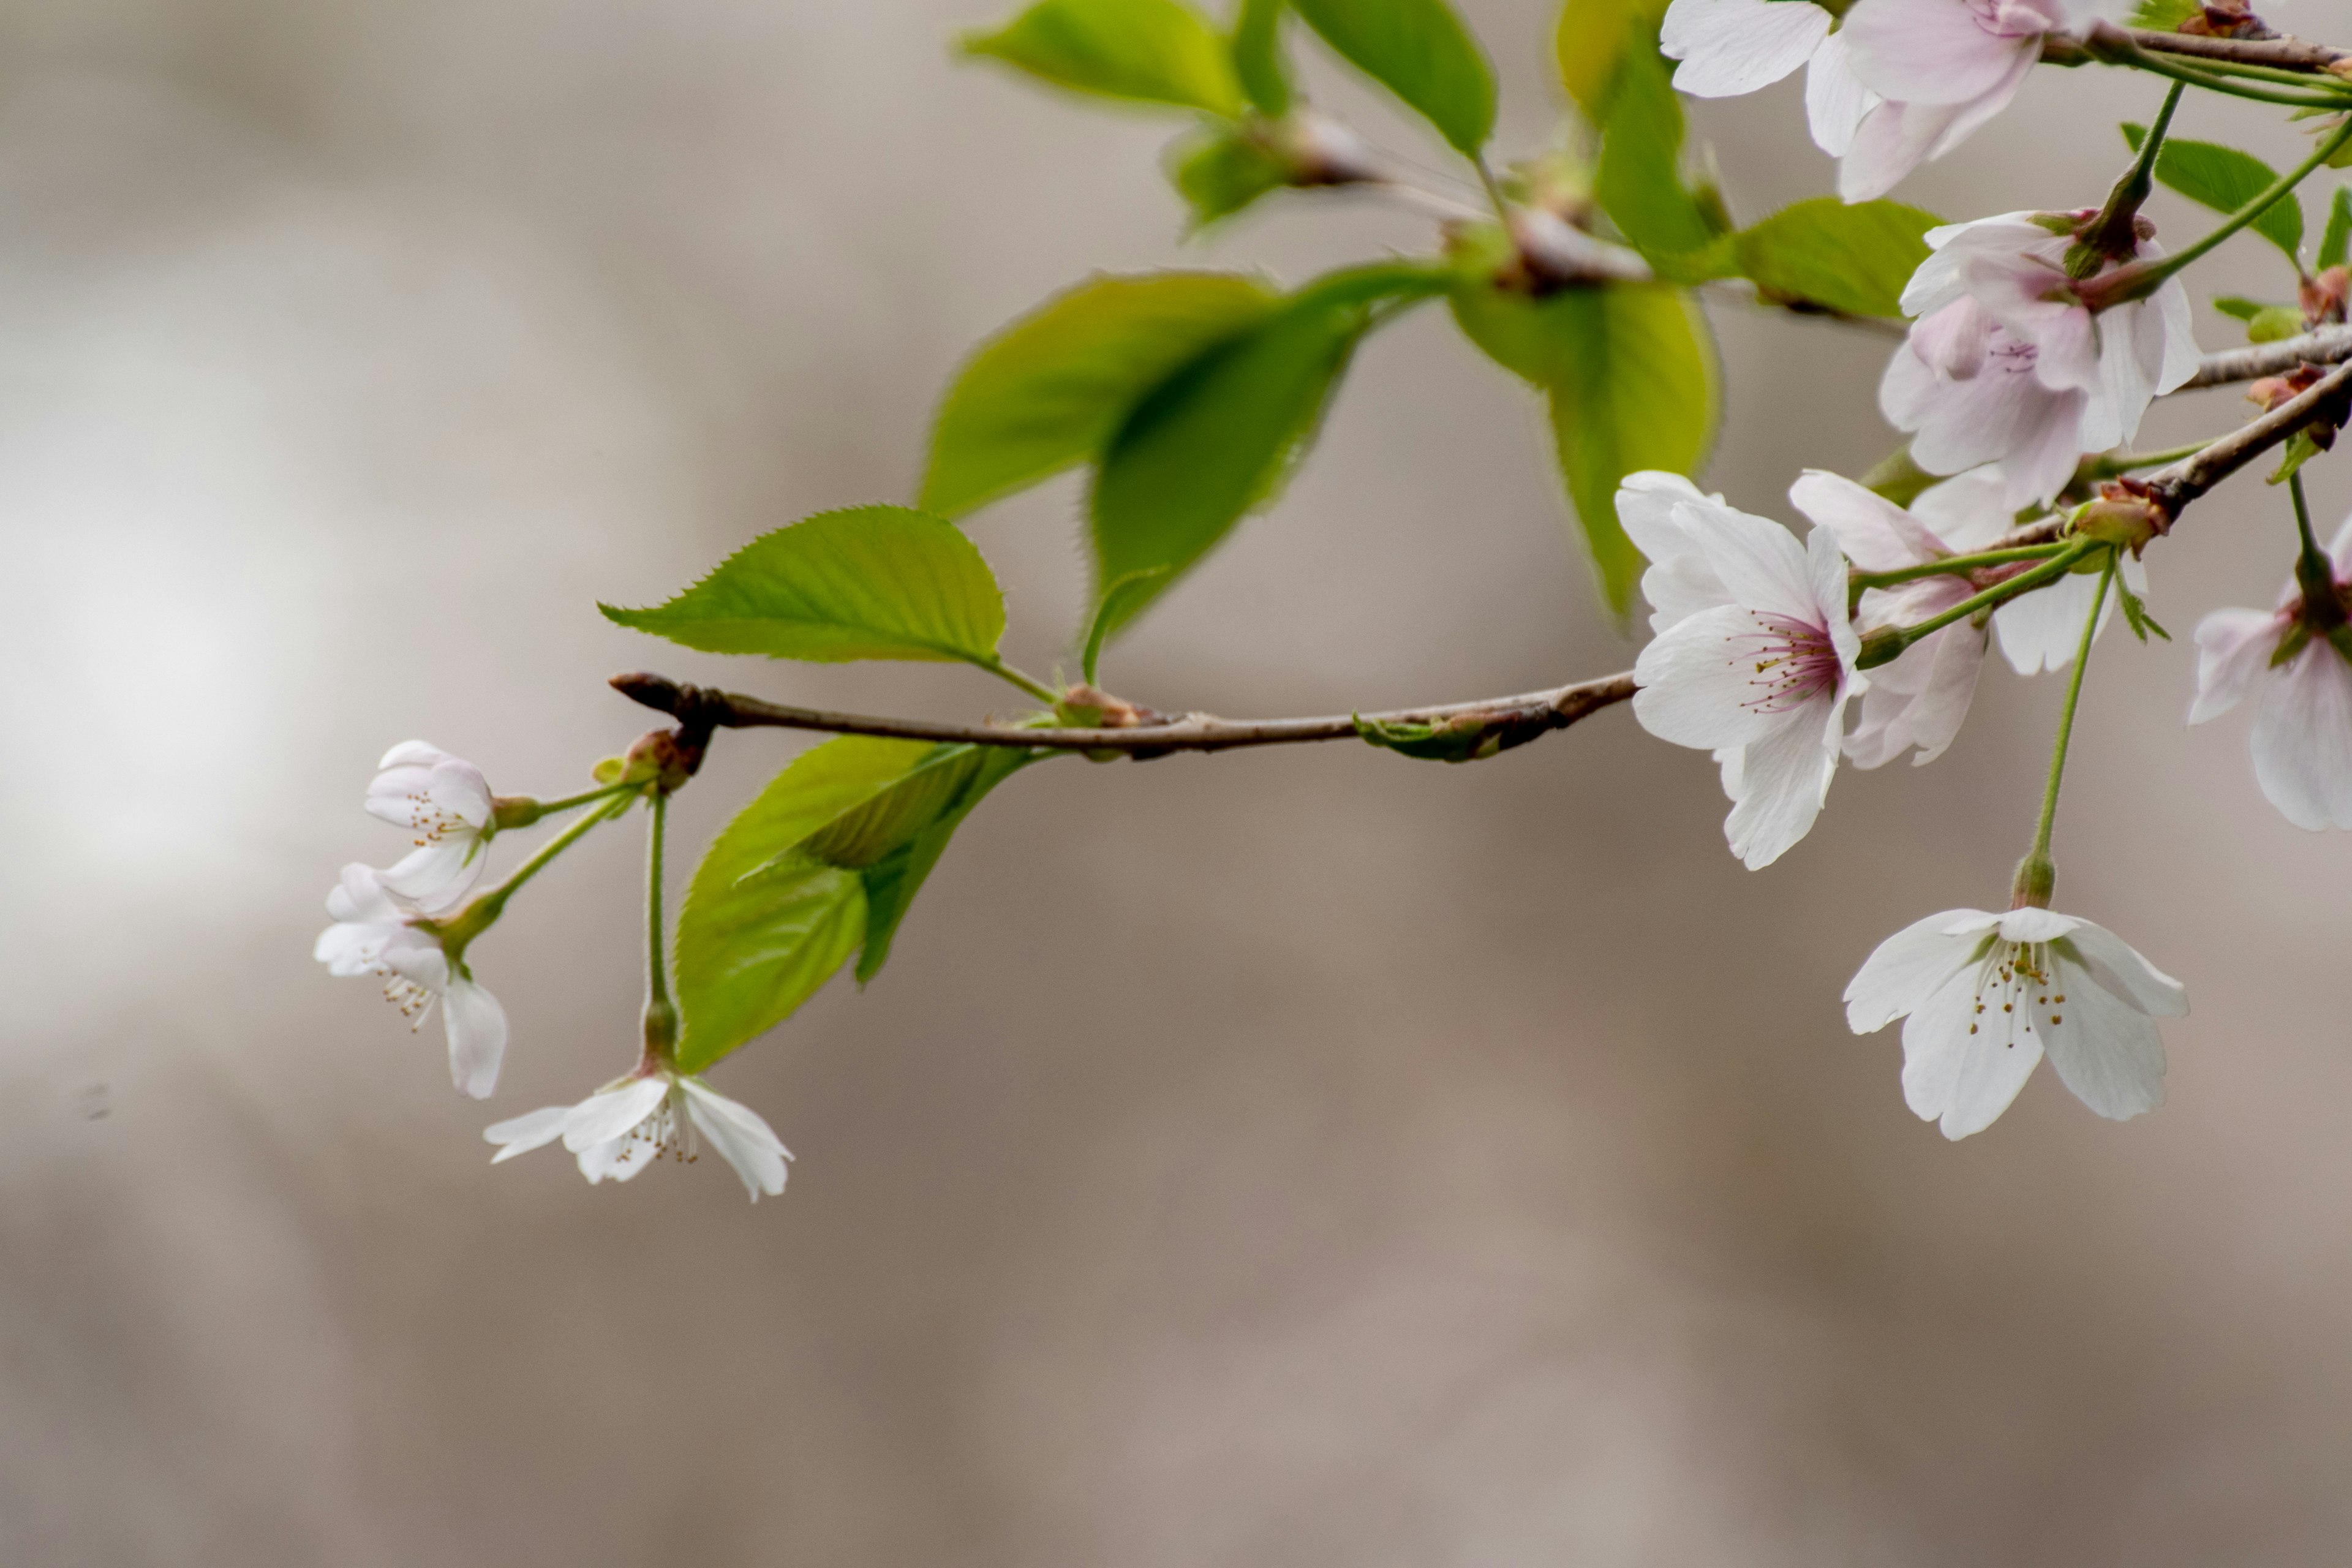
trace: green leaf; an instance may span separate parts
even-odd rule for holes
[[[1159,582],[1170,574],[1170,568],[1162,566],[1125,573],[1103,589],[1084,644],[1081,662],[1083,680],[1089,685],[1096,684],[1100,653],[1114,626],[1139,611]]]
[[[1567,289],[1539,300],[1492,288],[1465,288],[1453,297],[1454,313],[1466,334],[1496,361],[1549,392],[1558,451],[1568,490],[1610,605],[1621,617],[1630,611],[1633,591],[1645,563],[1623,532],[1615,513],[1614,493],[1626,473],[1653,468],[1694,475],[1709,447],[1717,410],[1716,367],[1702,320],[1685,292],[1660,283]]]
[[[936,418],[920,505],[952,518],[1097,455],[1140,397],[1191,359],[1265,320],[1279,305],[1276,293],[1256,279],[1227,273],[1167,272],[1136,276],[1097,276],[1052,299],[982,345],[960,372]]]
[[[1475,714],[1437,721],[1382,721],[1355,715],[1356,732],[1369,743],[1409,757],[1456,763],[1486,759],[1501,750],[1501,738],[1486,720]]]
[[[1225,41],[1205,18],[1180,0],[1041,0],[999,29],[966,34],[959,42],[964,53],[996,58],[1061,87],[1120,100],[1168,104],[1230,117],[1240,110],[1242,98]]]
[[[1432,123],[1450,144],[1466,155],[1475,155],[1491,135],[1496,113],[1496,89],[1489,65],[1480,46],[1445,0],[1291,0],[1292,7],[1341,57],[1387,88]]]
[[[1289,170],[1250,128],[1208,126],[1195,136],[1181,140],[1171,148],[1170,178],[1190,207],[1195,233],[1244,208],[1261,197],[1289,184]]]
[[[1856,316],[1901,317],[1900,296],[1913,273],[1930,253],[1923,235],[1942,220],[1921,209],[1885,200],[1848,205],[1831,196],[1800,202],[1738,233],[1732,241],[1739,271],[1771,297],[1810,302]]]
[[[1297,454],[1306,447],[1360,338],[1374,322],[1381,307],[1426,296],[1443,287],[1443,279],[1424,266],[1403,263],[1348,268],[1308,285],[1258,328],[1207,352],[1171,377],[1136,405],[1104,453],[1089,503],[1098,588],[1108,588],[1136,574],[1162,574],[1133,587],[1108,614],[1108,635],[1115,634],[1215,545],[1244,513],[1270,500]]]
[[[2128,26],[2163,32],[2178,31],[2181,23],[2200,13],[2201,9],[2199,0],[2141,0],[2130,15]]]
[[[2242,296],[2226,295],[2214,297],[2210,303],[2218,312],[2242,321],[2252,321],[2266,310],[2281,308]]]
[[[1865,488],[1906,510],[1919,495],[1941,481],[1943,477],[1928,473],[1913,461],[1907,443],[1876,464],[1857,481]]]
[[[2298,307],[2274,306],[2262,310],[2248,321],[2248,338],[2250,344],[2278,342],[2300,335],[2309,328],[2303,311]]]
[[[2352,258],[2352,188],[2339,186],[2333,195],[2327,221],[2316,260],[2316,267],[2322,270],[2347,264]]]
[[[765,534],[730,557],[697,584],[659,607],[631,610],[599,605],[608,619],[698,649],[829,662],[872,658],[992,663],[1005,623],[1001,592],[979,551],[946,520],[903,507],[876,505],[822,513]]]
[[[2169,633],[2147,613],[2143,600],[2126,584],[2118,572],[2113,584],[2117,592],[2129,628],[2139,642],[2146,644],[2151,632],[2164,640],[2172,640]]]
[[[1555,34],[1555,53],[1563,85],[1590,121],[1598,126],[1607,122],[1622,64],[1631,50],[1654,50],[1665,0],[1566,0]]]
[[[2158,154],[2155,174],[2158,181],[2184,196],[2221,213],[2231,213],[2252,200],[2279,178],[2270,166],[2248,153],[2215,143],[2168,138]],[[2299,264],[2299,248],[2305,230],[2304,215],[2297,196],[2288,191],[2248,226]],[[2145,127],[2127,123],[2121,128],[2126,141],[2136,152],[2146,135]]]
[[[967,773],[961,790],[908,840],[862,871],[868,910],[864,947],[855,975],[860,986],[869,982],[887,962],[895,934],[909,906],[961,822],[990,791],[1018,770],[1044,758],[1043,753],[1005,747],[971,748],[984,753]]]
[[[1679,176],[1679,158],[1684,138],[1683,115],[1664,60],[1651,48],[1629,52],[1619,72],[1619,84],[1605,129],[1595,184],[1595,196],[1623,236],[1647,256],[1671,256],[1705,248],[1718,232]]]
[[[1278,117],[1288,110],[1291,100],[1290,72],[1282,49],[1281,23],[1285,9],[1284,0],[1241,0],[1233,28],[1230,47],[1234,74],[1250,102],[1264,115]]]
[[[2284,482],[2298,471],[2300,468],[2324,450],[2313,437],[2308,430],[2299,430],[2289,437],[2283,448],[2281,463],[2275,471],[2266,477],[2266,483],[2274,486]]]

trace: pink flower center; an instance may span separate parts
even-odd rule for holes
[[[1750,693],[1739,706],[1759,712],[1776,713],[1792,710],[1824,694],[1836,692],[1843,679],[1843,669],[1833,642],[1825,629],[1782,616],[1759,616],[1759,630],[1733,639],[1739,646],[1738,659],[1753,669],[1748,684]]]

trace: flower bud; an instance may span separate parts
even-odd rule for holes
[[[2011,909],[2031,907],[2047,909],[2054,889],[2055,865],[2045,854],[2030,854],[2020,861],[2013,878]]]
[[[625,759],[624,778],[655,784],[666,795],[684,786],[700,762],[700,747],[690,750],[680,743],[676,731],[663,729],[646,732],[632,744]]]
[[[2069,519],[2069,533],[2095,540],[2137,555],[2150,539],[2168,533],[2171,519],[2168,510],[2149,495],[2144,484],[2128,480],[2103,482],[2098,498],[2075,509]]]

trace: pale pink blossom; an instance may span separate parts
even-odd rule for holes
[[[1840,28],[1852,74],[1873,100],[1852,133],[1840,170],[1840,193],[1849,203],[1882,196],[1922,163],[1942,156],[2008,106],[2031,74],[2047,34],[2081,29],[2116,5],[2078,0],[1859,0]]]
[[[2186,1015],[2185,988],[2104,927],[2046,909],[2027,907],[2001,913],[1954,909],[1916,922],[1879,944],[1843,993],[1852,1030],[1869,1034],[1903,1016],[1903,1090],[1911,1110],[1956,1140],[1985,1129],[2005,1110],[2046,1053],[2070,1091],[2100,1116],[2122,1121],[2154,1109],[2164,1098],[2165,1054],[2156,1019]]]
[[[2051,500],[2070,480],[2082,452],[2107,450],[2133,437],[2152,397],[2180,386],[2194,374],[2199,361],[2186,293],[2177,279],[2168,279],[2149,297],[2093,311],[2080,288],[2063,268],[2074,226],[2087,216],[2021,212],[1928,231],[1932,253],[1908,282],[1901,304],[1915,324],[1882,379],[1880,406],[1891,424],[1913,435],[1912,458],[1930,473],[1954,474],[1986,464],[2000,465],[2011,506]],[[2143,239],[2132,259],[2158,258],[2161,248]]]
[[[1673,79],[1676,89],[1701,98],[1738,97],[1785,78],[1801,66],[1808,67],[1806,99],[1811,132],[1817,144],[1834,157],[1845,154],[1864,115],[1878,100],[1850,69],[1846,40],[1830,11],[1807,0],[1675,0],[1664,14],[1660,35],[1661,52],[1680,62]]]
[[[1780,524],[1730,509],[1674,475],[1631,475],[1619,493],[1619,513],[1628,534],[1653,563],[1643,582],[1658,633],[1636,661],[1634,710],[1643,726],[1664,740],[1713,752],[1733,805],[1725,827],[1733,852],[1752,869],[1769,864],[1807,834],[1823,804],[1839,756],[1846,704],[1870,684],[1855,669],[1859,646],[1846,610],[1846,564],[1831,532],[1818,529],[1804,544]]]
[[[452,1079],[461,1093],[485,1100],[494,1091],[508,1038],[508,1021],[502,1007],[463,963],[447,955],[440,934],[414,910],[394,900],[383,885],[381,873],[362,864],[348,865],[326,902],[333,923],[317,939],[313,957],[337,977],[373,976],[383,980],[384,995],[416,1029],[437,1002],[443,1010]]]
[[[2260,699],[2249,742],[2257,782],[2265,797],[2294,825],[2308,829],[2352,828],[2352,662],[2338,641],[2315,633],[2306,619],[2302,589],[2291,581],[2276,610],[2268,613],[2241,608],[2220,609],[2207,616],[2193,634],[2200,653],[2196,693],[2188,721],[2200,724],[2238,705],[2259,686]],[[2338,605],[2322,619],[2337,623],[2352,598],[2352,520],[2347,520],[2329,551]]]

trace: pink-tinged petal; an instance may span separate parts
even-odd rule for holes
[[[2339,529],[2329,549],[2329,552],[2335,576],[2340,584],[2352,577],[2352,517],[2348,517]]]
[[[1806,97],[1809,128],[1816,145],[1832,157],[1843,157],[1849,152],[1861,120],[1881,100],[1864,86],[1852,69],[1848,45],[1843,31],[1828,34],[1814,50],[1808,66]]]
[[[483,1131],[486,1141],[501,1145],[491,1163],[498,1163],[553,1142],[559,1138],[574,1108],[568,1106],[548,1107],[490,1125]]]
[[[1727,507],[1687,502],[1675,509],[1675,519],[1686,530],[1735,602],[1759,613],[1804,620],[1811,618],[1816,608],[1804,547],[1788,529],[1776,522]]]
[[[1805,620],[1826,628],[1839,666],[1839,692],[1837,727],[1842,728],[1844,697],[1861,692],[1870,684],[1856,669],[1861,647],[1849,613],[1848,565],[1833,533],[1824,529],[1815,529],[1805,541],[1805,560],[1813,602],[1812,612]]]
[[[1804,0],[1674,0],[1662,21],[1660,52],[1682,62],[1672,79],[1675,89],[1701,98],[1717,98],[1744,95],[1781,79],[1806,63],[1829,32],[1832,20],[1829,12]]]
[[[2120,1002],[2153,1017],[2186,1016],[2189,1011],[2184,984],[2154,966],[2144,955],[2106,929],[2085,920],[2066,934],[2055,950],[2061,960],[2074,964]],[[2059,990],[2071,997],[2071,984],[2062,982]]]
[[[2053,313],[2038,324],[2033,336],[2038,353],[2034,373],[2042,384],[2057,391],[2090,391],[2102,385],[2105,364],[2099,331],[2087,309],[2077,305]],[[2001,313],[1998,306],[1988,303],[1997,315]],[[2128,353],[2116,356],[2128,362]]]
[[[1849,204],[1882,198],[1927,158],[1930,150],[1959,115],[1958,107],[1882,100],[1864,114],[1839,168],[1839,195]]]
[[[1906,293],[1906,310],[1918,318],[1906,334],[1911,352],[1940,378],[1964,381],[1979,374],[1992,347],[1997,323],[1978,301],[1967,296],[1957,274],[1951,289],[1937,286],[1929,274],[1941,258],[1933,255],[1913,274],[1912,286],[1919,291],[1916,301]]]
[[[1945,156],[2001,111],[2016,96],[2038,62],[2039,49],[2026,47],[2013,53],[2008,73],[1989,90],[1968,102],[1957,105],[1927,150],[1927,158],[1929,162]]]
[[[2164,1103],[2166,1059],[2158,1027],[2146,1013],[2116,997],[2086,973],[2060,965],[2053,981],[2066,1000],[2036,1007],[2038,1037],[2062,1080],[2084,1104],[2102,1117],[2121,1121],[2147,1112]]]
[[[1998,467],[1985,466],[1969,470],[1928,488],[1913,500],[1909,510],[1950,552],[1960,553],[1984,549],[2014,527],[2016,507],[2007,500],[2007,480]]]
[[[2146,318],[2153,321],[2155,331],[2160,335],[2161,346],[2157,361],[2155,392],[2161,396],[2179,389],[2193,376],[2201,363],[2201,353],[2196,342],[2189,297],[2178,277],[2167,280],[2146,304]]]
[[[1642,470],[1624,476],[1616,493],[1615,504],[1620,522],[1637,549],[1654,563],[1697,548],[1685,530],[1673,519],[1675,509],[1685,501],[1720,506],[1724,497],[1704,493],[1686,477],[1662,470]]]
[[[1996,609],[1992,623],[2005,657],[2018,674],[2031,676],[2045,668],[2055,673],[2073,661],[2093,599],[2097,595],[2099,577],[2092,574],[2068,574],[2042,588],[2031,590]],[[2145,590],[2145,566],[2126,555],[2124,579],[2137,593]],[[2098,632],[2103,634],[2115,615],[2119,595],[2110,590],[2101,606]]]
[[[1654,638],[1636,659],[1633,707],[1637,721],[1653,734],[1673,743],[1704,749],[1746,746],[1781,726],[1785,716],[1770,709],[1768,699],[1773,688],[1769,650],[1780,634],[1746,609],[1727,606],[1692,616]]]
[[[2035,1034],[1998,1025],[1986,1026],[1979,1011],[1979,994],[1986,960],[1964,967],[1912,1012],[1905,1026],[1903,1085],[1907,1104],[1922,1120],[1936,1120],[1947,1139],[1958,1140],[1989,1127],[2011,1103],[2042,1058],[2042,1047]]]
[[[2279,614],[2242,608],[2225,608],[2210,613],[2200,621],[2192,636],[2199,650],[2195,696],[2186,722],[2198,725],[2231,709],[2243,700],[2266,668],[2286,628],[2287,619]]]
[[[2011,507],[2055,494],[2073,476],[2081,450],[2075,436],[2086,399],[2081,393],[2050,391],[2032,374],[2033,350],[2002,332],[1979,373],[1965,380],[1938,379],[1919,361],[1908,343],[1897,348],[1881,385],[1881,406],[1892,424],[1915,433],[1910,455],[1928,473],[1957,474],[1989,464],[1999,463]]]
[[[1961,105],[1996,89],[2009,77],[2021,50],[2032,58],[2039,53],[2039,37],[2006,37],[1994,34],[1968,0],[1863,0],[1847,14],[1843,26],[1854,72],[1868,88],[1891,100],[1921,104]]]
[[[565,1147],[575,1153],[622,1139],[656,1110],[667,1090],[667,1081],[657,1075],[629,1079],[620,1087],[601,1091],[574,1108],[562,1135]]]
[[[1769,866],[1804,837],[1818,816],[1833,776],[1839,751],[1834,735],[1825,735],[1823,714],[1835,705],[1829,700],[1819,700],[1787,716],[1787,722],[1742,749],[1738,781],[1740,792],[1726,822],[1727,838],[1735,856],[1752,871]]]
[[[1984,942],[1980,933],[1951,934],[1949,926],[1983,911],[1948,910],[1912,923],[1878,944],[1843,993],[1850,1027],[1856,1035],[1872,1033],[1916,1008],[1978,956]]]
[[[1872,671],[1872,685],[1862,700],[1862,722],[1845,741],[1846,755],[1859,767],[1874,769],[1915,746],[1914,765],[1925,765],[1949,746],[1963,723],[1982,667],[1987,641],[1984,632],[1966,625],[1954,625],[1929,636],[1890,664]]]
[[[503,1008],[485,987],[462,976],[447,983],[443,1009],[453,1081],[460,1092],[478,1100],[488,1099],[494,1091],[508,1039],[509,1025]]]
[[[1845,477],[1818,469],[1807,469],[1789,489],[1790,501],[1816,525],[1830,531],[1843,552],[1864,571],[1883,572],[1925,563],[1949,552],[1935,534],[1902,508]]]
[[[2352,829],[2352,666],[2324,639],[2314,638],[2267,682],[2251,736],[2255,775],[2264,795],[2292,824],[2313,831],[2330,826]]]
[[[1650,621],[1654,633],[1662,633],[1699,612],[1732,605],[1732,600],[1715,571],[1703,558],[1692,553],[1671,557],[1645,571],[1642,583],[1644,597],[1654,608]]]

